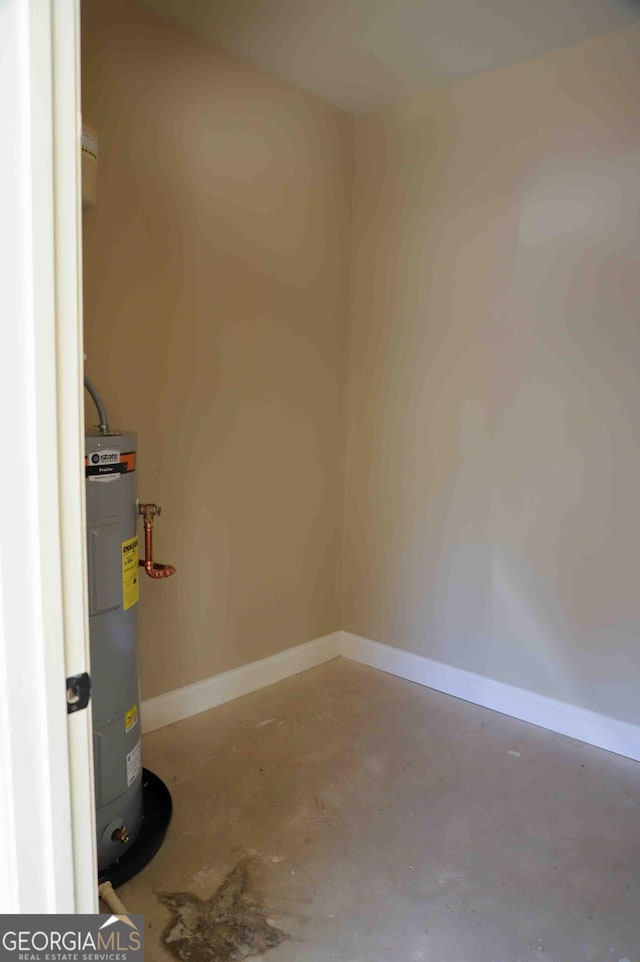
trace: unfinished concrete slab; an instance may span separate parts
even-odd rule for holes
[[[130,911],[144,912],[148,959],[223,962],[227,959],[260,958],[277,962],[640,962],[640,764],[342,659],[337,660],[144,737],[144,762],[167,782],[174,798],[174,819],[162,850],[142,873],[118,891]],[[215,931],[215,911],[222,927]]]

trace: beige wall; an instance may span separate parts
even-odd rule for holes
[[[99,132],[98,206],[83,216],[85,345],[88,372],[103,394],[113,424],[138,431],[140,498],[159,502],[164,509],[156,535],[159,560],[174,562],[179,572],[169,583],[143,580],[140,615],[143,694],[148,697],[273,653],[340,628],[339,579],[342,521],[344,339],[349,251],[352,120],[336,109],[120,0],[86,0],[82,7],[82,114]]]
[[[356,122],[352,318],[349,353],[348,436],[344,573],[344,627],[373,639],[625,719],[640,722],[640,116],[640,31],[632,29],[531,62],[460,83],[432,97],[420,97]]]
[[[519,66],[479,77],[357,121],[121,0],[83,0],[83,114],[100,135],[98,206],[84,216],[87,369],[102,390],[114,422],[140,432],[140,494],[165,508],[157,533],[159,557],[179,567],[171,583],[144,582],[140,607],[143,691],[147,698],[343,627],[367,637],[631,721],[640,721],[640,596],[636,547],[640,542],[640,273],[638,263],[640,196],[640,117],[635,96],[640,78],[640,31],[632,29]],[[346,500],[342,503],[345,383],[348,387]],[[352,259],[350,263],[352,149],[356,124]],[[345,369],[348,279],[352,278],[348,373]],[[344,517],[343,616],[339,587]]]

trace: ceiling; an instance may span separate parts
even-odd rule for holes
[[[138,4],[350,112],[363,113],[386,106],[404,96],[436,88],[482,72],[508,66],[613,31],[640,20],[640,0],[134,0]]]

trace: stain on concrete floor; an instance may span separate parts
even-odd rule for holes
[[[258,955],[282,943],[289,936],[267,921],[264,908],[247,894],[249,875],[249,859],[243,859],[227,876],[211,898],[205,902],[190,893],[169,893],[158,896],[171,910],[174,917],[165,933],[163,941],[169,952],[180,962],[230,962]]]

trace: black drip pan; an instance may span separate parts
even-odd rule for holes
[[[140,831],[136,839],[121,858],[99,872],[98,879],[99,884],[109,881],[115,889],[129,880],[144,868],[156,854],[161,846],[172,816],[172,801],[170,793],[162,780],[149,770],[143,768],[142,778],[143,784],[143,819]]]

